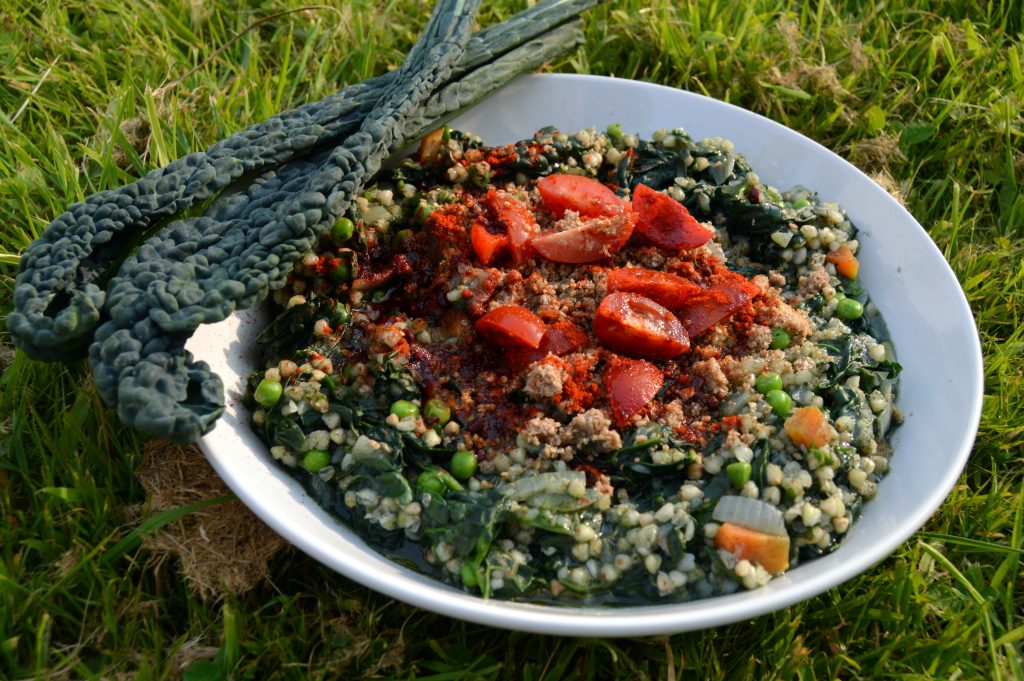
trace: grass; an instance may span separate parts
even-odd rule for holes
[[[228,668],[238,678],[625,679],[702,678],[1023,678],[1024,546],[1024,205],[1024,21],[1018,2],[901,0],[870,5],[853,0],[807,3],[617,0],[588,15],[586,46],[551,69],[639,78],[708,94],[777,119],[844,155],[899,193],[948,258],[976,315],[986,358],[986,392],[981,429],[969,464],[945,504],[919,533],[869,572],[808,602],[746,623],[676,636],[633,640],[580,640],[506,632],[447,619],[397,603],[345,580],[292,549],[273,559],[270,579],[248,593],[202,601],[173,568],[137,545],[139,520],[127,510],[145,499],[133,472],[143,443],[101,406],[83,363],[50,366],[4,350],[0,421],[0,678],[162,678],[179,676],[191,659],[190,678]],[[360,1],[303,7],[297,0],[266,0],[260,3],[0,0],[0,305],[8,309],[18,255],[68,203],[122,183],[251,123],[397,65],[426,18],[426,0]],[[506,16],[526,2],[488,2],[482,23]]]

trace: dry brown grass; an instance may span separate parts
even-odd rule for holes
[[[203,598],[218,598],[228,593],[242,593],[251,589],[268,576],[267,561],[288,544],[236,499],[193,512],[182,519],[159,530],[145,540],[144,547],[157,554],[176,556],[188,584]],[[134,472],[146,492],[150,513],[166,510],[225,495],[230,492],[197,447],[176,445],[165,440],[151,440],[145,445],[143,462]]]

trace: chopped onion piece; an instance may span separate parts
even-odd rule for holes
[[[574,482],[585,487],[586,479],[584,472],[574,471],[557,471],[521,478],[506,485],[501,490],[502,494],[517,501],[524,501],[540,494],[556,494],[565,493]]]
[[[751,396],[750,391],[741,391],[726,399],[721,405],[719,409],[722,414],[726,416],[732,416],[737,414],[746,408],[748,402]]]
[[[765,502],[758,500],[740,496],[723,496],[718,501],[713,511],[712,518],[718,522],[728,522],[761,532],[778,536],[787,536],[783,515],[781,511]]]

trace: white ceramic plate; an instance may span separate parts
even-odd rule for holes
[[[907,420],[895,434],[892,468],[837,551],[789,571],[762,589],[682,604],[611,609],[530,605],[477,598],[390,562],[318,507],[296,482],[274,464],[265,447],[249,429],[241,399],[246,373],[254,366],[250,355],[260,323],[255,312],[240,313],[221,323],[200,328],[187,347],[223,377],[227,392],[227,412],[200,444],[214,467],[243,502],[286,539],[343,575],[390,596],[439,613],[494,626],[541,633],[580,636],[637,636],[693,630],[748,619],[797,603],[840,584],[882,560],[928,520],[952,488],[969,455],[979,423],[982,393],[982,366],[979,339],[965,296],[939,250],[912,216],[865,175],[825,148],[780,124],[736,107],[692,93],[634,81],[574,75],[541,75],[522,78],[451,123],[493,144],[513,142],[548,124],[568,131],[620,122],[625,130],[648,136],[659,128],[684,127],[695,138],[719,136],[732,140],[764,182],[785,189],[800,183],[818,191],[822,199],[839,202],[860,229],[862,281],[887,321],[903,369],[899,402]]]

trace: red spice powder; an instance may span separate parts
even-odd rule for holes
[[[568,375],[564,382],[559,404],[569,413],[575,413],[583,411],[591,407],[603,392],[601,385],[594,376],[594,369],[599,359],[599,353],[575,353],[564,358],[556,358],[562,365]]]
[[[420,346],[406,332],[392,349],[409,358],[427,397],[441,396],[468,425],[466,435],[497,446],[505,444],[531,418],[546,412],[536,404],[523,404],[517,389],[522,387],[522,374],[534,360],[558,365],[564,375],[562,392],[553,400],[564,413],[573,414],[595,407],[609,410],[609,399],[598,375],[603,351],[589,336],[584,347],[570,354],[518,361],[512,352],[489,346],[474,334],[472,320],[483,314],[492,295],[507,295],[518,305],[522,296],[533,296],[532,310],[551,326],[575,320],[585,333],[595,302],[603,293],[603,265],[577,266],[569,281],[547,281],[554,268],[548,263],[526,263],[519,269],[482,267],[469,238],[473,220],[483,220],[489,232],[503,234],[478,203],[482,190],[455,187],[457,202],[437,206],[427,219],[423,229],[413,235],[389,263],[360,273],[377,286],[399,273],[404,273],[402,292],[387,303],[371,307],[394,322],[393,312],[418,318],[447,341]],[[653,400],[642,412],[657,420],[671,401],[702,405],[703,414],[673,428],[681,439],[700,446],[716,431],[738,427],[738,417],[726,417],[721,425],[706,416],[718,406],[718,399],[691,385],[688,371],[693,362],[721,354],[722,348],[710,346],[708,333],[684,357],[655,361],[666,377],[661,400]],[[672,254],[636,241],[623,250],[608,266],[645,265],[683,276],[704,288],[745,277],[730,271],[722,260],[703,249]],[[524,148],[510,146],[465,151],[461,165],[486,162],[498,173],[521,161]],[[730,321],[730,339],[747,336],[755,323],[754,307],[746,305]],[[338,256],[324,257],[315,266],[322,276],[339,264]],[[524,154],[534,160],[545,153],[545,144],[527,144]],[[448,295],[453,285],[466,285],[456,304],[464,309],[454,310]],[[387,323],[363,323],[365,333],[379,338]],[[577,291],[596,300],[578,300]],[[382,261],[389,249],[376,253]],[[539,295],[547,289],[543,303]]]

